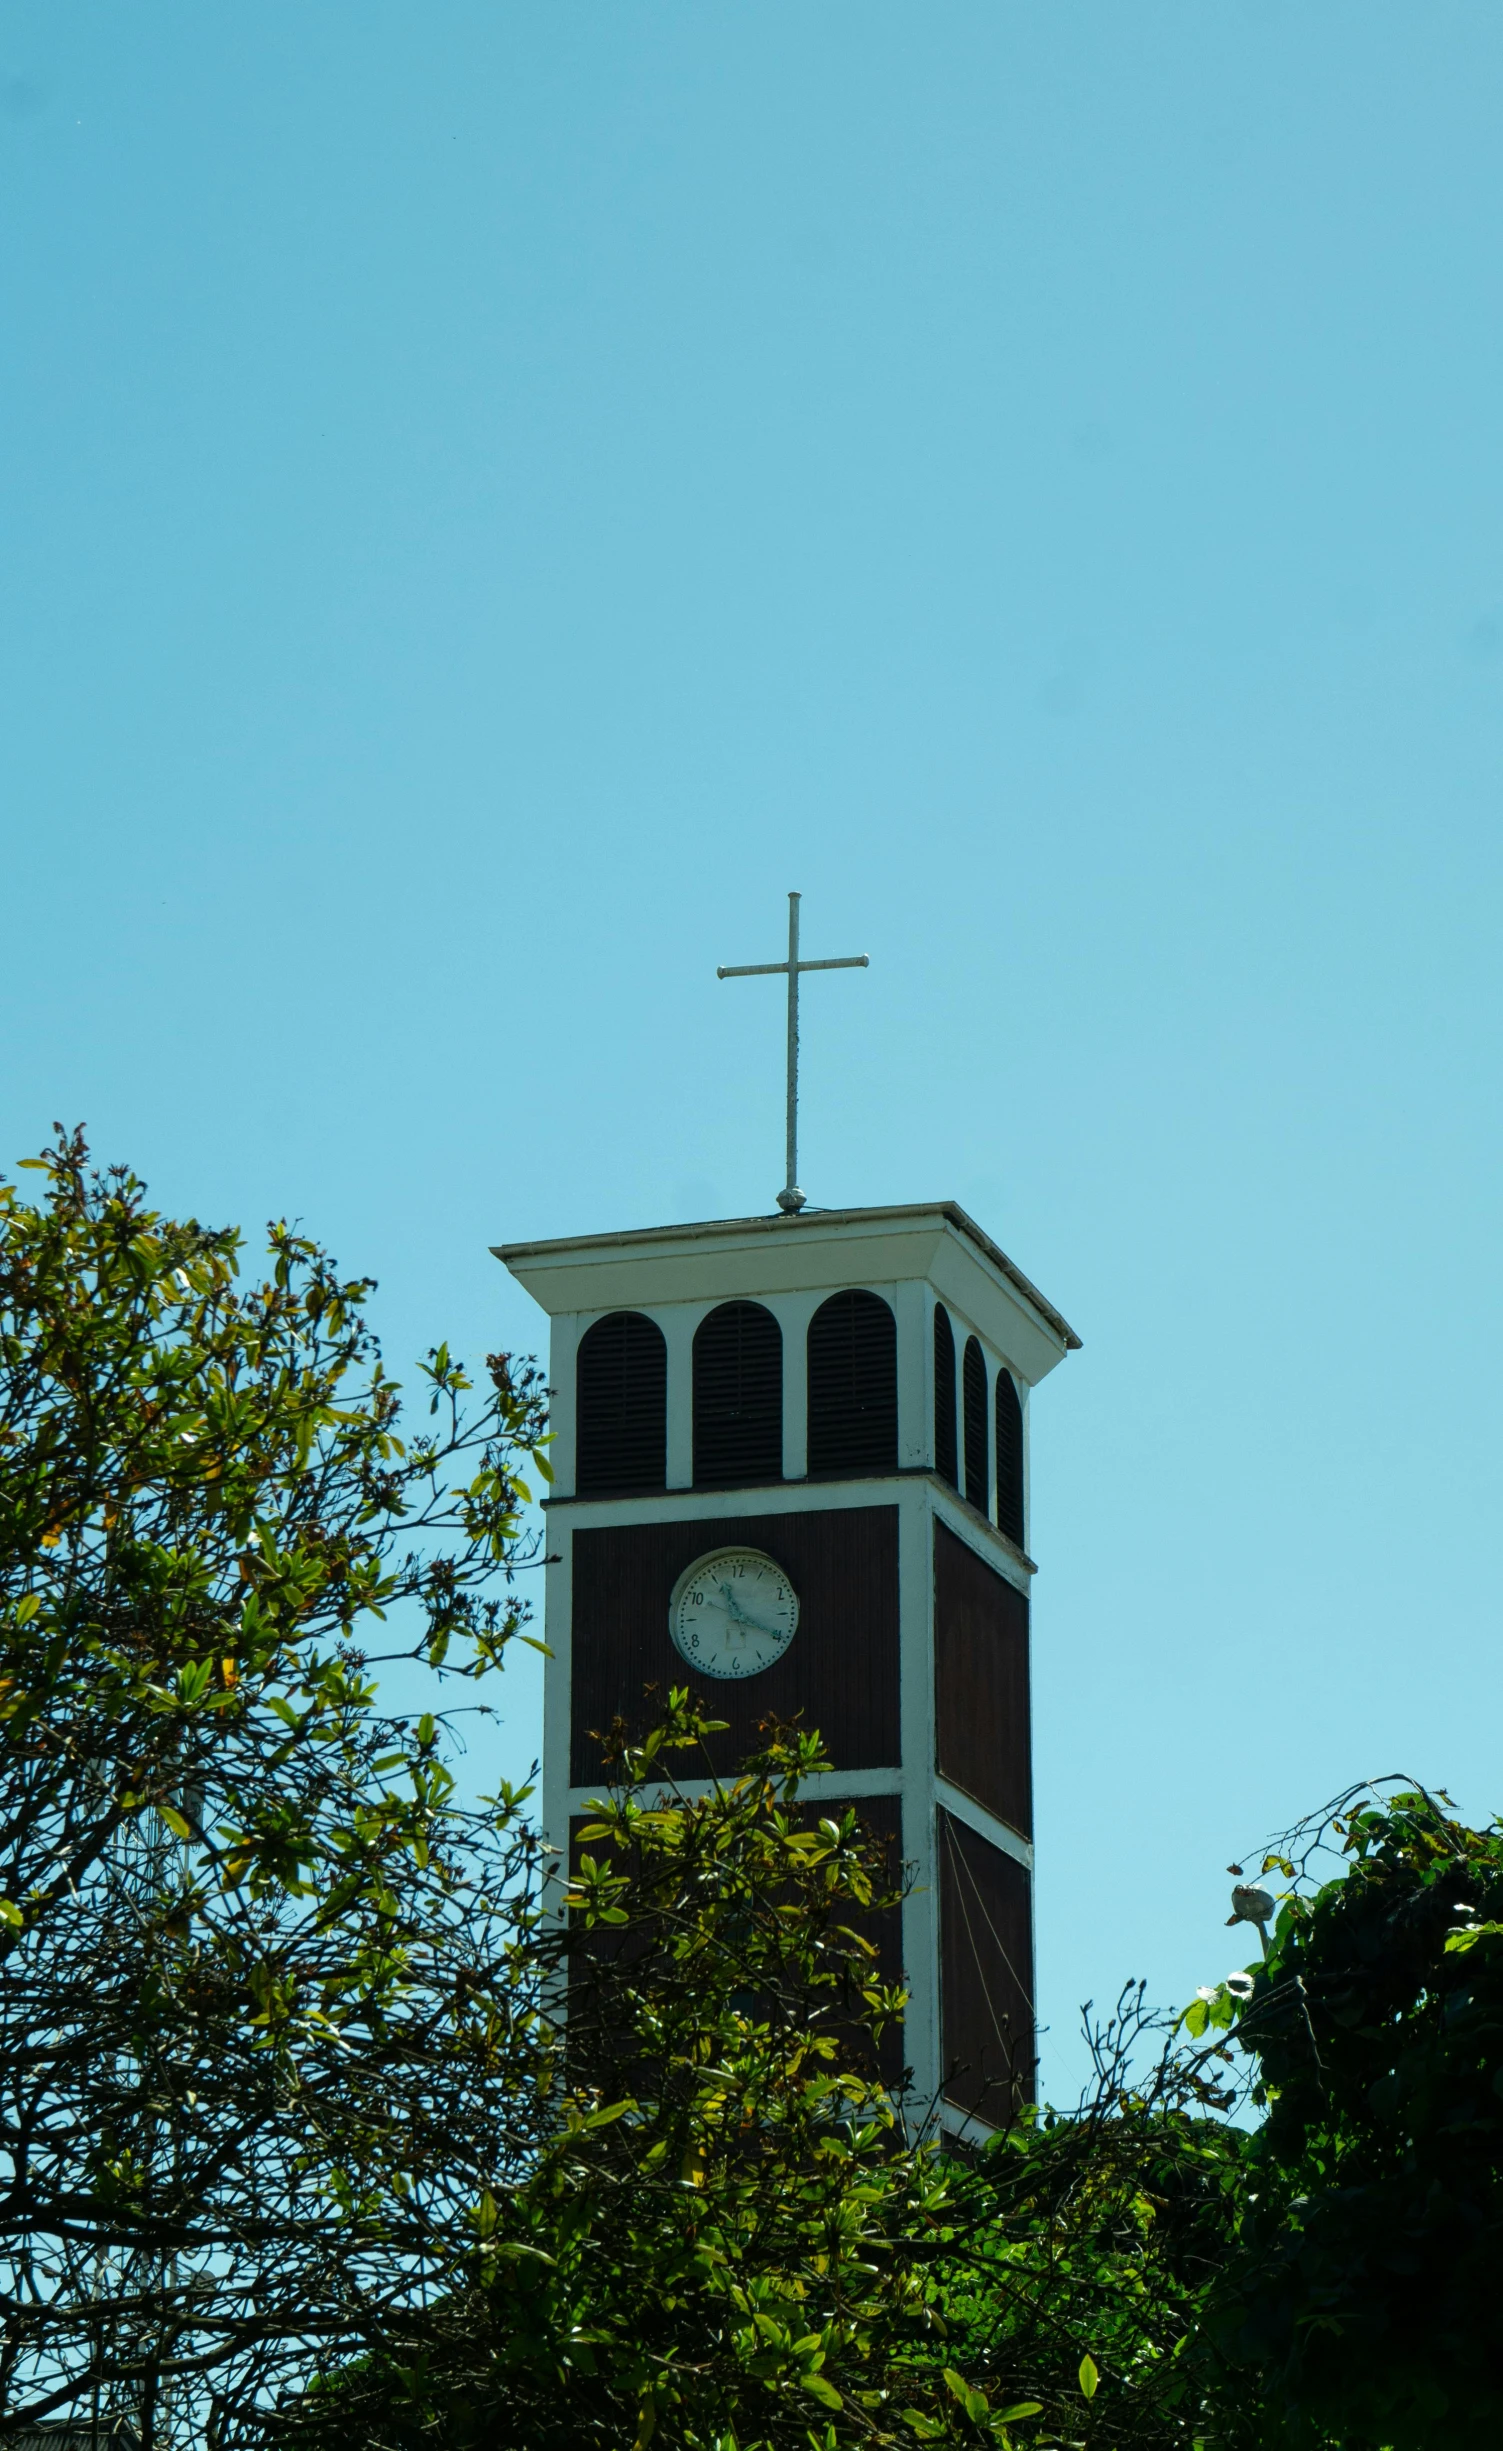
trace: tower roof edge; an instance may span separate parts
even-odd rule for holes
[[[669,1258],[752,1244],[767,1236],[781,1243],[823,1244],[928,1230],[953,1233],[996,1272],[1033,1308],[1065,1352],[1081,1349],[1081,1339],[1057,1309],[957,1201],[940,1201],[842,1209],[808,1209],[792,1216],[781,1213],[492,1245],[493,1254],[541,1300],[537,1276],[564,1276],[610,1257]],[[543,1301],[546,1309],[570,1306]]]

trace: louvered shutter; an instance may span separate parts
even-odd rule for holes
[[[782,1335],[776,1319],[762,1304],[742,1300],[721,1305],[702,1321],[693,1341],[694,1479],[696,1486],[719,1487],[776,1480],[782,1477]]]
[[[936,1305],[933,1322],[935,1434],[935,1464],[937,1472],[953,1486],[958,1486],[956,1411],[956,1368],[954,1334],[948,1313],[943,1305]]]
[[[577,1405],[576,1489],[581,1496],[663,1490],[666,1483],[666,1343],[657,1323],[636,1312],[616,1312],[594,1323],[579,1343],[576,1377]]]
[[[968,1502],[984,1514],[988,1511],[989,1487],[989,1446],[986,1363],[978,1338],[971,1336],[966,1343],[963,1364],[963,1402],[965,1433],[965,1492]]]
[[[1011,1374],[1004,1368],[998,1372],[995,1404],[997,1491],[997,1518],[1000,1529],[1021,1549],[1024,1545],[1023,1423],[1019,1396]]]
[[[888,1302],[864,1289],[851,1289],[831,1296],[814,1315],[808,1331],[808,1471],[813,1475],[896,1471],[897,1462],[896,1325]]]

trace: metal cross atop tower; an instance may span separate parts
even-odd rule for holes
[[[784,962],[717,967],[718,978],[787,974],[787,1061],[786,1186],[777,1196],[777,1205],[788,1215],[796,1214],[805,1204],[806,1195],[797,1186],[797,1118],[799,1030],[799,976],[806,971],[869,966],[868,955],[810,960],[799,959],[800,893],[790,891],[788,957]]]

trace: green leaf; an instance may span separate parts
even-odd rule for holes
[[[1094,2399],[1099,2383],[1099,2371],[1091,2355],[1088,2351],[1082,2358],[1078,2371],[1079,2387],[1084,2398],[1088,2401]]]
[[[821,2404],[837,2411],[843,2411],[844,2401],[838,2389],[821,2373],[809,2371],[802,2378],[802,2387],[809,2394],[817,2399]]]
[[[977,2424],[985,2424],[989,2415],[989,2404],[984,2393],[973,2387],[955,2369],[945,2368],[944,2383],[970,2419]]]
[[[1467,1925],[1450,1933],[1444,1942],[1444,1954],[1467,1953],[1480,1941],[1503,1933],[1503,1923],[1493,1921]]]
[[[633,2098],[626,2098],[612,2105],[598,2109],[586,2115],[580,2123],[581,2128],[591,2130],[600,2128],[615,2121],[638,2106]]]
[[[994,2423],[1005,2424],[1031,2417],[1042,2412],[1043,2404],[1036,2401],[1022,2401],[996,2413]]]
[[[172,1806],[165,1804],[160,1804],[157,1809],[161,1819],[178,1838],[184,1841],[191,1841],[193,1835],[190,1826],[182,1814]]]
[[[21,1597],[16,1606],[14,1614],[16,1624],[25,1625],[37,1612],[40,1606],[40,1596],[34,1592],[28,1592]]]
[[[21,1928],[24,1920],[21,1909],[10,1900],[0,1899],[0,1920],[17,1929]]]

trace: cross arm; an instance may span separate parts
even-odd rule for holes
[[[757,975],[786,975],[791,965],[785,961],[780,963],[734,966],[717,966],[717,977],[721,979],[735,977]],[[869,956],[863,955],[856,957],[840,957],[799,961],[794,967],[800,972],[845,967],[869,967]]]

